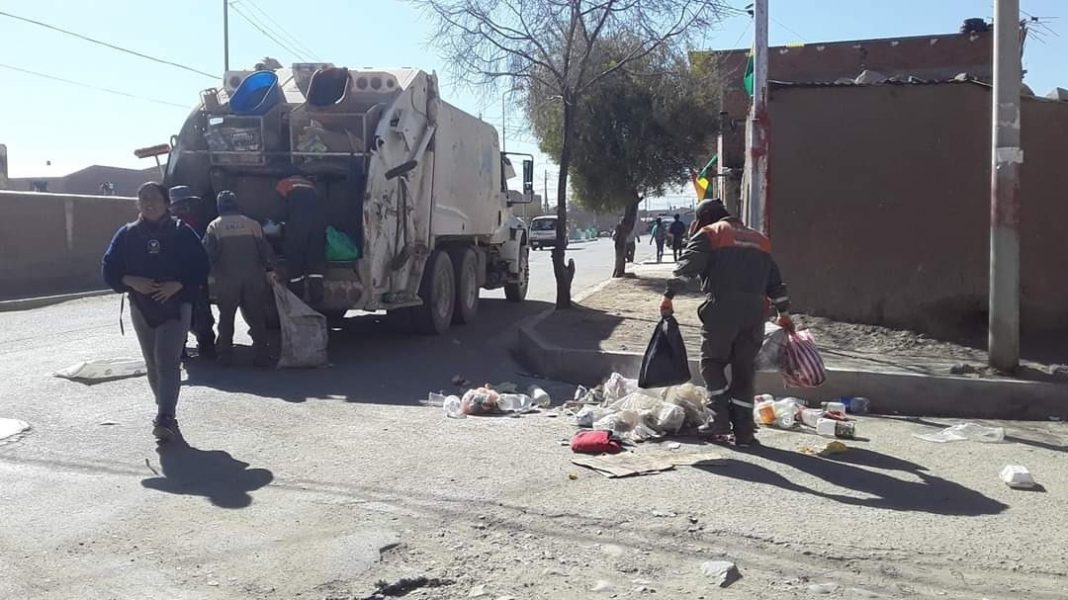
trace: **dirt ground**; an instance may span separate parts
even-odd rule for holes
[[[637,267],[638,276],[613,280],[604,287],[582,300],[574,311],[562,311],[539,324],[539,331],[558,346],[578,348],[594,348],[611,351],[643,352],[659,317],[658,306],[670,265]],[[841,322],[821,317],[799,314],[793,316],[799,327],[811,331],[820,347],[825,363],[830,367],[869,361],[906,367],[910,370],[941,374],[955,373],[980,377],[995,376],[984,366],[988,358],[985,351],[974,347],[932,338],[922,333],[876,326]],[[700,325],[696,310],[704,298],[698,291],[677,295],[674,301],[675,313],[692,356],[700,351]],[[1039,376],[1050,372],[1046,365],[1025,361],[1028,372]]]

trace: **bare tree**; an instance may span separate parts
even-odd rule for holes
[[[550,98],[561,103],[559,164],[556,244],[551,255],[557,284],[557,308],[571,306],[571,285],[575,270],[573,259],[565,262],[567,239],[567,180],[572,154],[572,139],[578,101],[616,71],[666,45],[683,45],[704,32],[728,10],[723,0],[409,0],[437,20],[438,30],[432,41],[445,53],[455,75],[471,85],[507,83],[521,91],[534,87],[551,91]],[[612,64],[605,65],[592,57],[604,38],[622,39],[625,32],[630,43]]]

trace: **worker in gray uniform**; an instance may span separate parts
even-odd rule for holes
[[[236,311],[240,308],[252,339],[256,366],[271,366],[266,344],[265,327],[268,274],[273,268],[273,253],[259,223],[241,213],[234,193],[225,189],[217,194],[218,217],[208,225],[203,241],[211,263],[216,301],[220,311],[216,349],[220,363],[227,367],[233,360],[233,341]]]
[[[753,416],[756,358],[761,347],[769,301],[777,310],[779,324],[790,331],[794,327],[789,315],[789,299],[777,265],[772,257],[769,239],[759,232],[749,228],[730,214],[720,200],[705,200],[698,205],[691,237],[668,284],[661,305],[661,313],[665,316],[673,314],[672,297],[690,281],[699,280],[707,298],[697,311],[702,324],[701,373],[711,396],[714,415],[710,431],[716,440],[726,440],[733,431],[735,445],[742,447],[757,445]],[[729,384],[725,373],[726,366],[731,366],[731,378]]]

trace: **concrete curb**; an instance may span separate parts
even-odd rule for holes
[[[116,293],[112,290],[96,290],[90,291],[58,295],[0,301],[0,312],[4,312],[28,310],[74,300],[106,295]]]
[[[762,371],[757,376],[757,390],[780,396],[795,395],[809,401],[826,401],[845,396],[862,396],[870,399],[875,413],[982,419],[1048,420],[1051,416],[1068,420],[1068,385],[1052,383],[997,379],[977,379],[949,376],[939,377],[926,375],[828,369],[827,382],[816,390],[786,389],[778,372]],[[526,368],[537,374],[570,383],[590,386],[598,384],[614,371],[636,378],[643,354],[566,348],[551,343],[537,330],[537,326],[552,314],[551,310],[531,318],[519,326],[517,357]],[[699,373],[699,361],[690,359],[691,373]],[[593,294],[606,283],[584,295]]]

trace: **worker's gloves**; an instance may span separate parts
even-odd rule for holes
[[[665,296],[662,300],[660,307],[660,313],[663,318],[669,317],[673,316],[673,304],[672,299]]]
[[[780,313],[776,323],[783,329],[789,333],[793,333],[796,331],[796,327],[791,317],[788,313]]]

